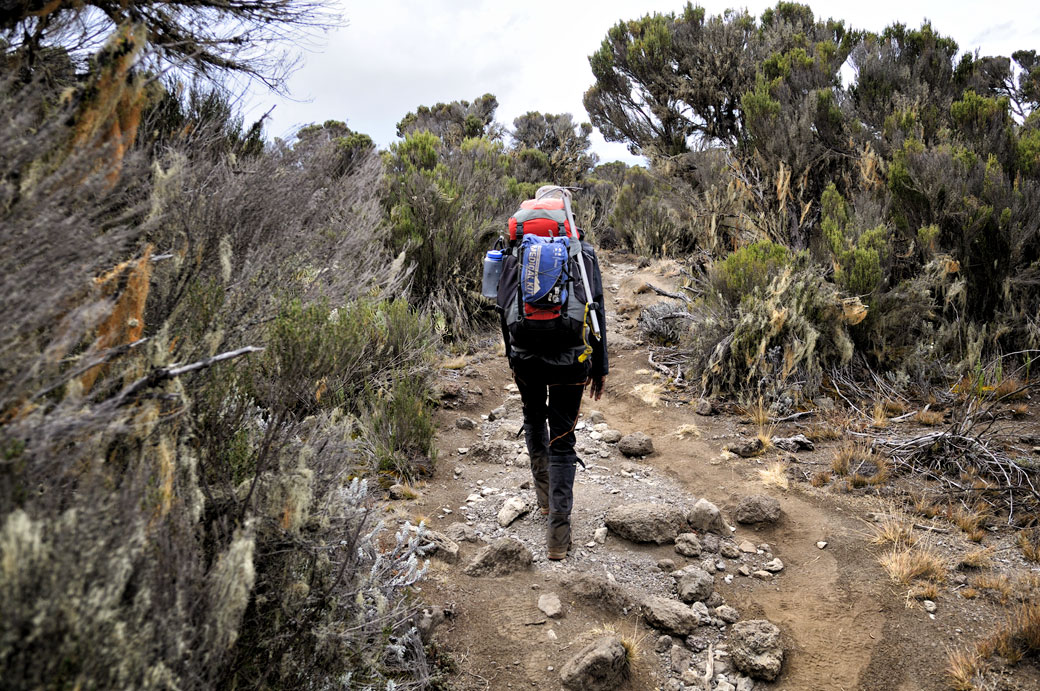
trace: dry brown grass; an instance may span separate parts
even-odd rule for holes
[[[934,601],[938,599],[940,595],[940,591],[937,584],[929,582],[915,584],[909,591],[909,597],[918,600],[930,600]]]
[[[882,556],[879,561],[889,575],[891,579],[903,585],[909,585],[918,580],[925,580],[940,583],[945,582],[947,575],[947,566],[942,557],[930,546],[923,547],[919,546],[901,548],[897,546]]]
[[[970,587],[967,587],[960,590],[959,592],[961,596],[966,599],[974,599],[979,598],[980,592],[974,588]]]
[[[1025,399],[1028,393],[1025,383],[1014,377],[1008,377],[993,388],[992,395],[995,399],[1002,399],[1007,401]]]
[[[847,478],[851,487],[857,488],[870,485],[874,486],[881,485],[891,477],[891,465],[888,460],[863,443],[845,442],[837,450],[831,464],[831,468],[838,476]]]
[[[988,547],[974,550],[965,554],[961,559],[959,563],[959,568],[964,569],[978,569],[989,568],[992,564],[992,557],[994,550],[992,547]]]
[[[1014,588],[1011,581],[1006,574],[998,572],[978,575],[969,580],[969,585],[979,591],[992,595],[992,597],[1002,603],[1008,602],[1014,594]]]
[[[740,410],[750,422],[752,424],[759,428],[764,428],[769,425],[770,417],[768,408],[766,407],[762,396],[759,396],[756,402],[741,407]]]
[[[913,419],[920,424],[927,426],[937,426],[942,424],[944,420],[944,415],[942,412],[922,409],[915,414]]]
[[[900,545],[908,547],[913,546],[917,541],[916,537],[913,532],[913,523],[902,517],[890,517],[873,527],[874,534],[871,540],[872,544],[881,546],[890,544],[898,546]]]
[[[913,512],[930,519],[940,514],[942,510],[940,506],[933,501],[927,494],[911,494]]]
[[[883,428],[888,426],[888,416],[885,404],[880,401],[876,401],[873,406],[872,413],[871,425],[876,428]]]
[[[986,535],[983,525],[988,516],[988,512],[984,507],[976,506],[966,506],[958,504],[947,507],[945,512],[948,519],[961,530],[962,530],[969,539],[975,542],[981,542]]]
[[[1019,532],[1016,537],[1016,543],[1021,551],[1024,558],[1028,561],[1035,563],[1040,563],[1040,529],[1036,528],[1031,528]]]
[[[985,669],[985,662],[977,650],[971,649],[965,650],[949,650],[947,656],[946,675],[950,688],[956,691],[975,691],[981,687],[975,682],[980,681]]]
[[[1025,417],[1029,415],[1029,409],[1028,404],[1024,403],[1019,403],[1021,404],[1016,404],[1009,407],[1009,411],[1014,418],[1020,418]]]
[[[781,461],[776,461],[764,469],[758,470],[761,481],[768,486],[774,486],[785,490],[789,488],[789,482],[787,474],[788,465]]]
[[[895,417],[906,413],[906,408],[905,404],[899,401],[895,401],[890,399],[885,399],[882,404],[885,414],[890,417]]]
[[[810,482],[811,485],[818,488],[827,485],[832,480],[832,474],[827,471],[817,471],[812,476]]]
[[[843,428],[835,425],[823,423],[816,423],[808,427],[804,432],[807,438],[814,442],[834,441],[843,438],[844,434]]]

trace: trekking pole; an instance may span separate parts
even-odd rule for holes
[[[570,202],[570,191],[564,187],[554,186],[544,190],[538,197],[546,196],[557,191],[561,192],[566,218],[577,239],[578,231],[573,215]],[[578,251],[578,264],[586,295],[586,306],[594,305],[586,268],[583,253]],[[602,338],[596,309],[590,309],[593,332],[598,340]]]

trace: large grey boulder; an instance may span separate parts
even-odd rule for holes
[[[714,590],[714,577],[699,567],[691,566],[682,570],[676,584],[678,595],[683,602],[690,603],[703,601],[709,598]]]
[[[620,639],[615,636],[603,636],[585,647],[563,666],[560,675],[563,688],[573,691],[609,691],[619,687],[628,671],[628,658],[626,650]]]
[[[608,528],[617,535],[635,542],[663,544],[672,542],[680,532],[685,531],[686,515],[682,510],[671,505],[647,502],[646,501],[612,507],[606,514],[605,521]]]
[[[623,455],[630,457],[640,457],[652,454],[654,450],[653,442],[647,435],[641,432],[635,432],[621,438],[617,446]]]
[[[750,495],[741,499],[734,513],[735,519],[741,524],[774,523],[779,520],[781,512],[779,500],[766,495]]]
[[[781,641],[780,629],[767,620],[752,620],[737,623],[732,626],[729,646],[730,658],[737,669],[751,678],[772,681],[780,674],[784,653]]]
[[[476,577],[483,576],[499,576],[530,568],[533,560],[533,556],[528,548],[520,542],[511,538],[501,538],[481,549],[464,571],[467,575]]]
[[[650,596],[645,599],[642,606],[643,616],[649,625],[658,629],[681,636],[686,636],[694,632],[700,624],[700,617],[688,606],[673,599],[659,596]]]

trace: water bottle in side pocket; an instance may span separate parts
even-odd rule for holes
[[[503,265],[503,253],[499,250],[489,250],[484,258],[482,288],[482,295],[487,298],[494,299],[497,297],[497,288]]]

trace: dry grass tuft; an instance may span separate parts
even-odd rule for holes
[[[956,691],[975,691],[980,688],[979,682],[985,671],[985,664],[981,655],[975,650],[948,650],[946,675],[950,688]]]
[[[868,445],[854,442],[846,442],[839,447],[831,464],[831,468],[838,476],[848,478],[849,484],[853,487],[862,487],[870,485],[881,485],[891,477],[891,465],[888,460],[871,449]]]
[[[662,394],[664,393],[664,389],[660,384],[654,383],[637,384],[630,392],[635,396],[651,407],[657,407],[660,403]]]
[[[767,468],[758,470],[761,481],[766,485],[778,487],[785,490],[789,488],[789,481],[787,475],[788,465],[781,461],[776,461]]]
[[[978,542],[985,536],[985,531],[981,530],[988,515],[987,509],[976,506],[972,507],[961,505],[951,506],[946,509],[946,515],[949,520],[966,534],[972,540]]]
[[[922,409],[916,413],[913,419],[921,425],[930,426],[937,426],[942,424],[944,420],[944,415],[942,412]]]
[[[925,494],[915,494],[910,496],[912,496],[913,510],[916,514],[929,518],[933,518],[941,513],[941,507]]]
[[[759,395],[757,402],[741,407],[740,411],[746,416],[750,423],[760,428],[768,427],[770,419],[768,407],[765,406],[763,397]]]
[[[842,428],[831,424],[826,424],[816,423],[808,427],[804,432],[807,438],[814,442],[833,441],[843,438],[844,433]]]
[[[880,401],[878,401],[873,404],[871,425],[876,428],[883,428],[888,426],[888,416],[885,404]]]
[[[977,589],[970,587],[959,590],[960,596],[966,599],[975,599],[979,597],[980,593]]]
[[[1035,563],[1040,563],[1040,529],[1035,528],[1023,530],[1016,535],[1016,542],[1024,558],[1028,561]]]
[[[1025,417],[1029,415],[1029,411],[1028,404],[1024,403],[1021,403],[1010,406],[1009,410],[1011,414],[1014,418],[1020,418]]]
[[[827,471],[818,471],[812,475],[810,482],[811,485],[818,488],[827,485],[832,480],[832,474]]]
[[[901,517],[890,517],[873,527],[874,535],[871,540],[872,544],[883,546],[889,544],[898,546],[902,545],[908,547],[913,546],[917,540],[913,532],[913,523]]]
[[[992,395],[995,399],[1014,400],[1025,399],[1028,393],[1027,385],[1020,380],[1014,377],[1008,377],[1000,382],[992,391]]]
[[[900,416],[906,412],[906,408],[905,404],[899,401],[895,401],[890,399],[885,399],[882,403],[885,414],[890,417]]]
[[[913,586],[908,593],[911,598],[918,600],[930,600],[934,601],[938,599],[940,595],[940,591],[937,584],[930,582],[920,583]]]
[[[957,566],[962,569],[978,569],[989,568],[992,564],[992,555],[994,551],[993,547],[988,547],[971,551],[964,555]]]
[[[1008,602],[1014,594],[1014,589],[1010,580],[1006,574],[1002,573],[993,573],[989,574],[981,574],[976,576],[969,581],[969,585],[979,591],[988,593],[992,593],[995,599],[1002,603]]]
[[[909,585],[916,580],[927,580],[941,583],[946,581],[947,567],[941,556],[932,547],[912,547],[902,548],[896,547],[880,557],[880,563],[893,580],[904,585]]]
[[[459,370],[465,367],[469,364],[469,359],[466,355],[462,355],[445,360],[442,364],[442,368],[446,370]]]

